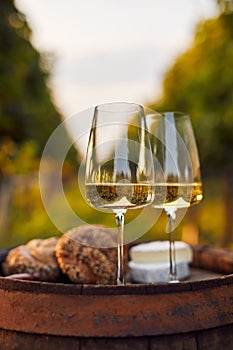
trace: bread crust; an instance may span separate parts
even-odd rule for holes
[[[58,240],[55,236],[47,239],[34,239],[30,241],[25,245],[21,245],[11,250],[8,254],[5,260],[2,265],[3,272],[5,276],[15,274],[25,273],[34,274],[38,274],[40,280],[45,281],[50,281],[52,282],[57,280],[60,274],[60,269],[56,259],[55,250],[56,245]]]
[[[66,274],[73,283],[100,284],[113,284],[116,282],[117,268],[117,257],[116,236],[114,231],[108,228],[101,226],[82,225],[69,231],[58,240],[56,247],[56,255],[58,263],[63,273]]]

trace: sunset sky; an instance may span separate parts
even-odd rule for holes
[[[195,26],[199,20],[214,16],[216,12],[215,0],[80,0],[42,0],[38,1],[24,0],[16,0],[16,5],[26,16],[33,33],[33,44],[41,52],[48,52],[53,54],[55,58],[51,84],[55,100],[65,117],[69,117],[79,112],[99,103],[124,100],[143,104],[158,96],[161,90],[161,83],[163,74],[177,55],[183,51],[191,43]]]

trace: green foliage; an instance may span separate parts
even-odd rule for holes
[[[47,141],[51,134],[61,122],[62,117],[54,105],[51,92],[49,88],[50,68],[47,57],[39,53],[31,44],[31,31],[23,14],[16,9],[13,0],[3,0],[0,6],[0,108],[0,239],[1,245],[13,245],[24,242],[33,237],[49,236],[53,234],[58,234],[56,227],[51,223],[42,203],[40,194],[38,174],[41,154]],[[72,159],[76,162],[76,153],[73,148],[69,152],[67,159],[64,164],[64,180],[68,181],[73,171]],[[64,128],[60,137],[64,143],[68,136]]]
[[[26,141],[19,146],[15,142],[10,139],[4,139],[0,144],[0,165],[1,173],[2,177],[8,177],[12,176],[16,174],[27,174],[36,171],[38,167],[38,161],[35,156],[36,154],[36,147],[34,141]]]
[[[192,120],[199,145],[201,145],[201,157],[203,168],[206,172],[213,169],[224,172],[232,166],[233,162],[233,111],[232,107],[233,101],[233,25],[233,13],[220,15],[218,18],[208,20],[199,24],[197,27],[193,44],[187,51],[177,58],[173,66],[165,75],[163,87],[163,98],[152,106],[158,110],[186,110],[190,115]]]
[[[31,32],[24,15],[16,9],[12,0],[1,1],[0,24],[0,128],[0,135],[1,139],[7,137],[20,144],[28,140],[33,140],[37,147],[38,155],[42,151],[47,139],[60,122],[61,117],[51,100],[51,95],[48,86],[49,73],[45,68],[46,65],[38,51],[30,44]]]
[[[231,216],[233,209],[233,188],[232,184],[233,164],[233,66],[233,12],[232,1],[218,1],[222,12],[218,17],[201,22],[197,25],[192,46],[182,53],[176,60],[164,77],[162,98],[151,106],[156,110],[183,110],[190,114],[200,152],[202,172],[204,176],[204,200],[198,209],[198,215],[194,219],[201,231],[201,241],[229,246],[233,243],[233,229]]]
[[[233,11],[233,0],[217,0],[217,3],[220,9],[223,13],[232,13]]]

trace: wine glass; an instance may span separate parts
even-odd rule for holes
[[[153,181],[154,175],[153,156],[151,151],[149,134],[146,125],[145,116],[143,107],[134,103],[122,102],[114,102],[95,106],[93,119],[87,151],[86,163],[85,186],[87,200],[92,206],[101,210],[109,210],[115,214],[117,233],[117,254],[118,258],[117,277],[117,284],[124,284],[124,265],[123,261],[124,257],[123,249],[124,243],[123,231],[124,225],[124,216],[128,208],[129,209],[139,208],[151,203],[153,200]]]
[[[161,114],[151,114],[147,116],[148,127],[150,134],[152,149],[155,158],[160,164],[163,171],[163,180],[155,181],[155,199],[152,205],[156,208],[163,208],[167,215],[168,220],[167,231],[169,235],[169,259],[170,263],[169,272],[169,282],[178,282],[176,265],[175,252],[174,225],[178,208],[187,208],[200,202],[203,197],[199,158],[193,130],[189,116],[181,112],[166,112]]]

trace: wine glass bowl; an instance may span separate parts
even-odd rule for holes
[[[160,164],[163,171],[163,181],[155,181],[155,199],[152,205],[156,208],[164,209],[167,215],[168,221],[167,231],[169,235],[169,259],[170,263],[169,282],[178,282],[176,269],[175,254],[174,225],[176,217],[176,213],[179,208],[187,208],[200,202],[203,197],[199,158],[194,134],[189,116],[181,112],[164,112],[162,115],[158,114],[151,114],[147,116],[148,125],[153,153],[155,158]]]

